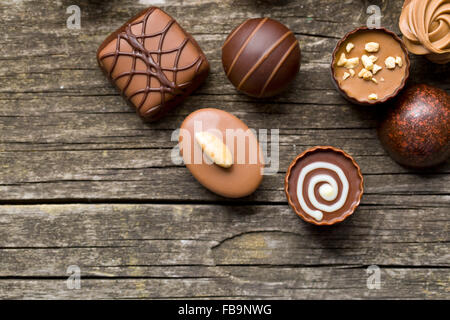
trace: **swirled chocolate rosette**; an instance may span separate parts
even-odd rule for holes
[[[360,168],[353,158],[343,151],[334,147],[324,146],[319,146],[308,150],[296,157],[289,167],[285,179],[285,191],[289,204],[298,215],[304,220],[316,225],[331,225],[342,221],[352,214],[359,204],[363,193],[363,179]]]
[[[431,61],[435,63],[444,64],[450,62],[450,0],[405,0],[399,22],[399,26],[403,36],[403,41],[410,52],[417,55],[425,55]]]

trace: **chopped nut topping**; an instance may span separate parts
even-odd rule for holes
[[[355,67],[358,66],[359,62],[359,58],[356,58],[358,57],[348,59],[346,58],[345,53],[342,53],[337,63],[337,66],[340,67],[344,66],[346,68],[350,69]]]
[[[350,73],[352,77],[356,74],[355,73],[354,69],[349,69],[349,73]]]
[[[338,59],[337,66],[342,67],[340,66],[344,66],[345,62],[346,64],[347,59],[345,55],[345,53],[342,53],[339,60]]]
[[[401,57],[397,56],[395,59],[395,63],[401,68],[403,64],[402,59]]]
[[[358,66],[359,62],[359,58],[355,57],[356,58],[351,58],[346,60],[344,67],[349,69],[356,68],[354,67]]]
[[[378,52],[379,50],[379,43],[373,42],[368,42],[370,43],[366,43],[365,48],[366,51],[369,52]]]
[[[374,83],[378,84],[378,82],[375,78],[371,78],[371,79]]]
[[[363,75],[367,70],[363,68],[364,69],[360,69],[362,70],[358,73],[358,77],[361,78],[362,78]]]
[[[354,44],[350,42],[346,45],[346,52],[348,53],[354,48]]]
[[[372,79],[373,75],[370,71],[368,71],[363,74],[363,78],[364,80],[368,80]]]
[[[364,55],[361,57],[362,63],[363,64],[365,69],[370,71],[371,69],[372,71],[373,64],[372,59],[371,59],[366,55]]]
[[[370,58],[368,59],[371,59],[374,64],[378,59],[379,58],[373,55],[372,55],[368,57]]]
[[[350,73],[346,72],[344,72],[343,76],[343,80],[346,80],[349,76],[350,78]]]
[[[375,75],[376,73],[382,69],[382,67],[376,64],[374,64],[372,69],[372,73]]]
[[[358,75],[358,77],[363,78],[365,80],[369,80],[371,79],[373,75],[369,70],[363,69],[362,69]]]
[[[394,69],[396,65],[396,61],[395,58],[390,56],[391,57],[386,58],[385,62],[386,68],[390,69]]]
[[[369,95],[368,98],[370,100],[377,100],[378,98],[377,94],[373,93]]]

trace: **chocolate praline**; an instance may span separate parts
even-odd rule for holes
[[[450,155],[450,96],[444,90],[423,84],[419,84],[407,88],[384,114],[380,122],[378,133],[381,142],[384,147],[392,158],[401,164],[406,166],[420,168],[435,166],[447,160]]]
[[[371,106],[380,104],[392,99],[403,89],[409,77],[410,62],[407,49],[402,41],[396,34],[389,30],[384,28],[377,28],[359,27],[347,33],[337,44],[332,54],[331,69],[331,75],[333,83],[340,94],[346,99],[352,103],[360,105]],[[372,77],[376,81],[369,80],[365,80],[359,76],[360,71],[365,67],[362,62],[362,55],[375,56],[377,59],[374,63],[382,67],[378,72],[374,73]],[[351,68],[355,73],[344,80],[343,76],[345,72],[349,73],[349,69],[342,66],[337,65],[343,52],[347,58],[359,58],[358,66]],[[401,57],[401,66],[396,65],[394,69],[389,69],[384,65],[387,57]],[[365,50],[365,45],[371,42],[375,42],[379,44],[379,50],[372,52]],[[355,46],[349,52],[345,49],[348,43],[353,43]],[[368,97],[373,94],[377,94],[377,99],[371,99]]]
[[[237,27],[227,38],[222,48],[222,61],[225,73],[232,84],[239,90],[250,96],[257,97],[267,97],[275,95],[279,93],[286,88],[289,83],[294,79],[299,70],[300,66],[301,54],[298,42],[293,32],[280,22],[269,18],[248,19]]]
[[[399,28],[403,35],[403,39],[407,48],[411,53],[419,55],[425,55],[431,62],[442,64],[450,63],[450,22],[449,0],[405,0],[399,20]]]
[[[360,168],[353,158],[342,150],[328,146],[319,146],[310,149],[297,156],[288,168],[285,178],[285,191],[288,202],[291,207],[298,216],[307,222],[317,225],[332,225],[336,223],[341,222],[353,213],[358,206],[363,194],[363,178]]]
[[[125,98],[136,110],[139,115],[147,121],[156,121],[181,102],[204,82],[209,72],[209,64],[203,52],[193,37],[189,34],[170,16],[161,9],[155,7],[151,7],[142,11],[106,38],[97,51],[97,59],[100,67]]]
[[[204,187],[217,194],[229,198],[239,198],[247,196],[254,192],[262,182],[264,167],[264,158],[259,144],[256,137],[243,121],[225,111],[213,108],[205,108],[196,111],[187,116],[181,125],[179,141],[180,151],[186,166],[192,174]],[[196,134],[205,132],[214,135],[231,151],[232,164],[228,169],[206,160],[204,152],[196,139]]]

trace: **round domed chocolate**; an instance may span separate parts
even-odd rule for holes
[[[378,133],[380,140],[384,147],[393,159],[405,166],[420,168],[434,166],[447,160],[450,154],[450,96],[443,90],[424,84],[412,86],[405,90],[391,108],[389,108],[380,123]]]
[[[363,194],[363,177],[359,167],[352,157],[340,149],[328,146],[319,146],[310,149],[297,156],[288,168],[285,179],[285,192],[289,203],[292,208],[299,217],[308,222],[317,225],[332,225],[342,221],[352,214],[358,206]]]
[[[253,97],[267,97],[275,95],[282,91],[295,77],[299,70],[301,55],[299,44],[293,32],[284,25],[277,21],[269,18],[258,18],[256,19],[249,19],[237,27],[227,38],[222,48],[222,61],[225,72],[228,78],[237,89]]]

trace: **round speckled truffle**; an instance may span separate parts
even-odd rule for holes
[[[450,153],[450,96],[443,90],[424,84],[411,86],[403,92],[392,108],[387,111],[379,126],[378,134],[381,142],[392,158],[401,164],[406,166],[420,168],[434,166],[448,160]]]

